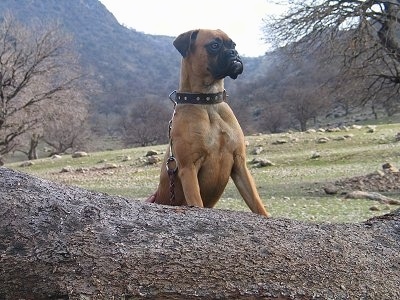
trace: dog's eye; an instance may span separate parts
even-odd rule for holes
[[[212,41],[214,42],[209,43],[206,47],[210,54],[216,54],[220,49],[222,45],[222,42],[216,41]]]
[[[212,50],[216,50],[221,46],[217,43],[212,43],[210,46]]]

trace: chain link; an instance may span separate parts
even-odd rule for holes
[[[174,110],[168,126],[169,149],[169,156],[166,163],[167,174],[168,174],[170,182],[169,189],[170,187],[170,201],[171,205],[172,205],[175,199],[175,176],[178,166],[177,160],[176,159],[173,154],[172,146],[173,142],[172,141],[171,134],[173,119],[175,115],[176,111],[176,107],[177,103],[173,97],[174,93],[176,96],[176,90],[175,90],[169,95],[169,99],[173,102],[174,106]]]

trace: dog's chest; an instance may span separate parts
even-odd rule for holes
[[[235,150],[237,146],[241,141],[240,137],[241,133],[241,130],[237,123],[236,119],[232,115],[217,111],[212,111],[208,113],[209,117],[209,130],[206,134],[205,139],[208,148],[214,150],[221,152],[231,152]]]
[[[172,125],[172,129],[171,133],[173,142],[176,147],[181,147],[192,153],[206,157],[210,155],[216,155],[219,157],[225,154],[234,153],[237,149],[242,147],[244,140],[241,129],[230,107],[225,103],[221,103],[216,105],[184,105],[177,107],[175,118]]]

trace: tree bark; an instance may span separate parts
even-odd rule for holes
[[[28,155],[28,160],[33,160],[38,159],[37,150],[38,145],[39,143],[40,135],[35,133],[34,133],[31,135],[29,148]]]
[[[140,298],[165,299],[400,299],[400,211],[355,224],[315,224],[286,219],[266,218],[251,213],[186,207],[169,207],[88,191],[75,187],[65,186],[0,167],[0,299],[136,299]]]

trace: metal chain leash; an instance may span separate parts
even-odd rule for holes
[[[174,110],[171,118],[169,122],[168,130],[169,146],[169,152],[170,156],[168,158],[166,162],[166,167],[167,173],[169,177],[170,183],[169,187],[170,191],[170,201],[171,205],[172,205],[175,199],[175,175],[177,171],[178,165],[172,149],[173,144],[171,136],[171,132],[173,120],[174,117],[176,112],[176,107],[177,103],[174,98],[173,100],[173,95],[176,94],[176,90],[175,90],[169,95],[169,99],[173,102],[174,106]]]

